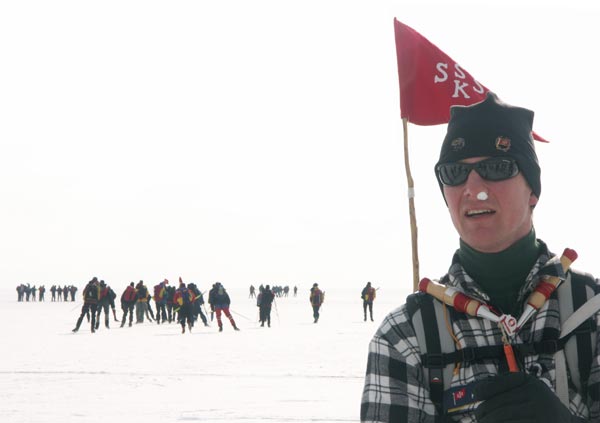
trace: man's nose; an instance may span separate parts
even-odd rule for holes
[[[487,189],[487,181],[480,176],[473,168],[470,172],[464,185],[464,195],[469,196],[476,196],[480,192],[485,189]]]

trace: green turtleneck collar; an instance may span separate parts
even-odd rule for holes
[[[520,309],[517,299],[520,289],[525,282],[530,271],[538,258],[540,246],[536,239],[534,228],[524,237],[505,250],[497,253],[482,253],[473,249],[461,239],[458,254],[461,264],[469,276],[490,296],[490,304],[503,312],[518,316]]]

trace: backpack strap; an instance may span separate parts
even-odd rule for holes
[[[579,392],[585,396],[597,339],[596,326],[594,315],[600,311],[600,289],[595,279],[591,275],[569,270],[566,279],[557,290],[561,323],[561,332],[558,340],[544,340],[535,343],[512,345],[521,357],[534,354],[554,354],[556,377],[556,392],[564,405],[569,406],[568,386],[569,378]],[[500,358],[504,355],[502,346],[487,346],[457,350],[444,318],[444,305],[426,293],[415,293],[407,297],[406,307],[419,345],[425,380],[429,386],[431,399],[438,410],[438,415],[443,417],[443,392],[449,388],[456,363]],[[447,309],[447,314],[449,321],[453,310]]]
[[[438,416],[443,416],[443,398],[444,390],[449,388],[455,364],[453,360],[444,360],[445,355],[455,351],[455,345],[444,320],[444,305],[426,293],[414,293],[407,298],[407,308],[420,350],[423,362],[424,376],[429,388],[431,400],[438,410]]]
[[[567,370],[571,377],[570,380],[581,395],[585,397],[597,338],[595,321],[593,317],[600,309],[600,296],[595,296],[598,289],[592,276],[571,270],[564,281],[557,290],[559,305],[561,325],[560,341],[566,341],[564,351],[560,351],[555,355],[556,377],[556,391],[563,404],[568,405],[569,401],[568,394],[568,385],[569,381]]]

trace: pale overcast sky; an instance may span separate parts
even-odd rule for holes
[[[535,110],[534,130],[552,142],[537,145],[542,168],[542,196],[535,215],[537,234],[558,254],[567,246],[579,251],[580,259],[572,266],[600,275],[594,242],[598,238],[596,173],[599,149],[598,128],[600,8],[591,1],[539,2],[496,1],[486,2],[363,1],[120,1],[4,1],[0,6],[0,201],[0,287],[12,288],[19,283],[83,283],[95,275],[119,287],[132,280],[156,281],[180,276],[204,285],[219,280],[226,284],[276,283],[360,286],[369,279],[386,286],[412,286],[410,237],[393,26],[394,17],[417,30],[506,102]],[[415,181],[421,276],[440,277],[446,270],[459,243],[432,171],[446,127],[409,127],[410,159]]]

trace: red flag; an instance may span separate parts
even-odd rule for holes
[[[400,91],[400,99],[401,117],[416,125],[434,125],[448,123],[450,106],[457,105],[470,105],[484,100],[489,89],[480,83],[451,58],[415,30],[394,19],[395,35]],[[534,132],[533,136],[536,140],[548,142]]]

